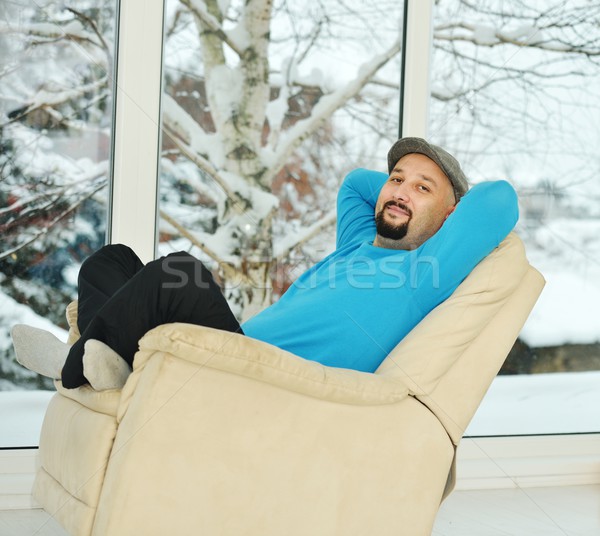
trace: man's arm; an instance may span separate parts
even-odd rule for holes
[[[414,283],[418,288],[419,303],[427,310],[447,298],[479,262],[496,248],[514,227],[518,219],[518,202],[516,192],[507,181],[482,182],[470,189],[457,205],[455,211],[450,215],[437,233],[423,244],[417,251],[417,264],[413,273],[415,277]]]
[[[340,248],[354,242],[374,239],[376,232],[374,209],[381,189],[388,178],[388,174],[362,169],[356,169],[347,175],[339,191],[337,201],[337,220],[336,247]]]

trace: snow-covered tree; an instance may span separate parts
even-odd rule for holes
[[[111,112],[109,74],[112,70],[114,1],[78,1],[76,10],[47,0],[39,2],[7,2],[0,5],[0,143],[0,330],[0,390],[12,384],[51,385],[15,364],[8,332],[11,325],[18,322],[41,324],[52,329],[53,324],[65,326],[64,306],[74,295],[77,267],[84,258],[104,242]]]
[[[392,2],[332,3],[310,2],[306,4],[260,0],[233,2],[183,0],[169,10],[166,56],[168,76],[176,82],[183,76],[201,81],[196,108],[207,107],[211,116],[198,118],[181,106],[176,93],[163,98],[163,134],[168,145],[169,171],[188,160],[199,170],[192,179],[174,171],[170,173],[211,201],[215,211],[214,225],[204,230],[181,224],[167,206],[161,212],[165,234],[185,236],[204,256],[214,261],[243,318],[258,312],[272,301],[271,282],[274,269],[289,262],[289,255],[335,222],[334,200],[341,174],[357,162],[355,157],[340,165],[345,155],[337,154],[345,136],[337,136],[335,113],[370,97],[385,100],[385,93],[371,87],[392,59],[397,58],[401,45],[400,8]],[[295,160],[297,171],[310,169],[311,201],[296,219],[281,213],[275,187]],[[331,65],[320,65],[319,57],[334,46],[339,49],[338,72],[332,76],[322,72]],[[194,52],[185,60],[178,58],[183,33]],[[382,31],[378,34],[361,28],[370,13],[373,25],[378,19]],[[315,136],[330,144],[329,154],[308,142]],[[294,198],[295,189],[290,180],[277,193]],[[396,117],[397,101],[383,111]],[[362,60],[344,61],[343,54],[353,54]],[[388,141],[396,136],[397,126],[386,134]],[[305,108],[296,111],[301,100]]]
[[[476,2],[468,0],[438,0],[436,4],[434,34],[435,44],[432,77],[431,135],[440,143],[453,148],[469,166],[470,172],[481,178],[502,174],[513,179],[522,189],[521,193],[539,196],[544,191],[565,202],[577,204],[575,183],[586,184],[587,194],[600,195],[600,183],[593,165],[594,152],[587,147],[590,139],[597,139],[599,111],[597,96],[600,79],[600,4],[584,0],[562,1],[535,0],[530,2],[487,0]],[[526,170],[523,164],[527,158],[537,163]],[[549,166],[553,173],[543,174],[535,171]]]
[[[399,70],[403,3],[392,0],[343,0],[295,2],[284,0],[167,0],[166,15],[160,206],[161,253],[174,249],[188,249],[211,264],[241,318],[246,318],[269,304],[304,267],[319,259],[331,246],[336,192],[345,172],[359,165],[385,169],[385,152],[398,133]],[[0,69],[0,225],[3,233],[0,254],[1,287],[3,291],[58,323],[67,298],[73,295],[74,274],[81,259],[104,240],[103,214],[108,181],[108,148],[91,157],[73,143],[90,136],[102,144],[110,138],[111,81],[114,53],[114,0],[79,0],[74,7],[46,0],[34,3],[13,2],[0,5],[0,43],[5,59]],[[519,183],[513,166],[519,155],[533,147],[536,129],[561,129],[560,120],[546,113],[546,98],[566,108],[573,105],[575,90],[594,95],[586,80],[598,80],[600,8],[591,1],[435,1],[434,70],[432,74],[432,134],[435,140],[456,150],[477,178],[496,178],[499,169]],[[501,136],[513,144],[500,155],[488,151]],[[554,177],[543,177],[538,186],[553,192],[561,185]],[[572,151],[583,134],[574,131],[567,151]],[[49,277],[47,270],[55,262],[61,267]],[[64,270],[66,257],[75,258],[71,268]],[[533,128],[514,130],[524,120]]]
[[[223,279],[235,281],[244,315],[251,315],[270,301],[269,283],[274,267],[285,266],[302,245],[333,222],[332,210],[336,184],[344,173],[362,158],[347,158],[347,168],[335,164],[336,153],[350,124],[363,144],[381,152],[396,136],[388,118],[395,115],[396,105],[382,87],[398,89],[398,77],[389,76],[389,64],[400,49],[400,13],[394,3],[340,2],[302,4],[258,0],[247,3],[182,0],[170,13],[167,57],[179,58],[182,34],[194,51],[185,63],[174,61],[168,73],[197,77],[205,87],[197,102],[210,113],[210,121],[189,117],[175,95],[165,99],[163,128],[175,148],[168,155],[174,161],[189,160],[202,172],[193,186],[214,203],[216,215],[201,233],[180,227],[165,207],[162,214],[166,236],[183,236],[221,268]],[[594,94],[577,80],[598,79],[600,7],[585,2],[498,2],[493,0],[477,3],[438,0],[436,6],[434,71],[432,75],[432,134],[435,140],[458,151],[478,178],[496,177],[499,168],[517,184],[520,178],[513,161],[526,145],[531,152],[549,150],[522,138],[535,136],[537,128],[562,129],[561,118],[548,112],[548,100],[570,107],[576,90]],[[322,151],[318,169],[311,169],[311,184],[326,181],[313,202],[304,205],[300,219],[277,210],[281,204],[271,197],[278,177],[293,158],[309,164],[313,149],[307,142],[327,123],[331,150]],[[359,58],[349,81],[328,77],[318,70],[319,60],[328,48],[337,47],[340,56],[354,54]],[[290,121],[293,99],[309,87],[320,95],[297,121]],[[559,177],[545,177],[522,193],[532,199],[549,189],[558,198]],[[286,188],[277,193],[298,198],[295,181],[284,181]],[[577,131],[563,151],[576,153],[582,133]],[[352,48],[358,39],[376,53],[371,56]],[[370,131],[359,127],[359,120],[368,123]],[[500,150],[493,144],[501,138]],[[365,101],[375,105],[366,110]]]

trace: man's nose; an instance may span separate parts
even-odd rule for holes
[[[397,185],[393,192],[392,193],[393,198],[398,200],[407,201],[409,200],[409,196],[408,189],[404,183]]]

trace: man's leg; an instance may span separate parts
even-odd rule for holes
[[[129,247],[122,245],[109,245],[103,247],[85,260],[79,272],[78,289],[78,326],[82,333],[93,317],[113,294],[142,268],[143,264],[134,252]],[[25,325],[14,325],[11,331],[17,361],[30,370],[55,379],[61,377],[61,372],[69,351],[69,346],[61,341],[48,331]],[[129,372],[125,363],[117,356],[105,352],[104,361],[108,361],[114,370],[121,370],[120,377],[126,378]],[[115,380],[115,375],[109,375],[109,380]],[[101,350],[95,344],[96,354]]]
[[[83,372],[82,362],[85,342],[90,339],[96,339],[108,345],[130,365],[138,348],[138,341],[149,330],[159,325],[172,322],[185,322],[235,332],[242,332],[221,291],[204,265],[189,254],[181,252],[151,262],[141,269],[108,300],[91,320],[69,352],[62,374],[63,385],[68,388],[75,388],[87,382]]]
[[[93,318],[110,298],[138,272],[144,267],[143,263],[130,247],[120,244],[104,246],[85,260],[80,269],[78,277],[78,306],[77,323],[81,334],[85,330]]]

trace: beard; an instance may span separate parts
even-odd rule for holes
[[[404,205],[398,202],[392,201],[387,201],[382,208],[375,216],[377,234],[381,237],[393,240],[400,240],[406,236],[408,229],[408,225],[412,216],[412,212]],[[395,205],[408,213],[409,218],[405,222],[398,224],[394,224],[387,221],[384,215],[385,209],[391,205]]]

